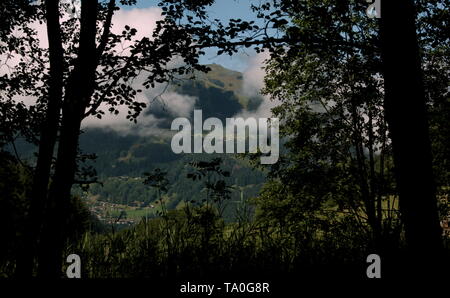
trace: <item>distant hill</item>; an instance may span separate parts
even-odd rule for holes
[[[239,72],[227,69],[217,64],[211,64],[207,66],[211,69],[208,73],[198,72],[194,72],[195,79],[191,79],[191,76],[186,76],[181,79],[174,81],[172,85],[167,89],[167,92],[174,92],[182,95],[186,95],[196,97],[194,108],[203,110],[203,118],[216,117],[222,120],[233,116],[244,110],[253,111],[257,109],[262,102],[262,97],[258,96],[246,96],[243,91],[243,74]],[[146,112],[153,115],[161,120],[160,127],[169,129],[173,116],[166,110],[157,107],[153,109],[151,108]],[[190,116],[193,117],[193,110]]]
[[[233,93],[233,98],[237,99],[242,108],[251,111],[256,110],[262,101],[262,98],[258,96],[252,96],[250,97],[244,94],[243,78],[243,74],[239,72],[227,69],[218,64],[211,64],[207,65],[211,70],[207,73],[199,72],[195,72],[196,80],[194,81],[189,81],[187,85],[192,85],[201,86],[204,88],[220,89],[223,93],[227,91]],[[183,94],[183,88],[179,91]]]

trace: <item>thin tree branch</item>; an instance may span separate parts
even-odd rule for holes
[[[100,43],[97,49],[97,61],[99,61],[104,52],[106,47],[108,43],[109,36],[112,23],[112,17],[113,17],[116,6],[116,2],[115,0],[111,0],[108,4],[108,9],[106,19],[103,28],[103,32],[100,41]]]

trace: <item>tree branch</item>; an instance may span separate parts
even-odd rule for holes
[[[112,18],[114,14],[114,11],[116,7],[116,2],[115,0],[111,0],[108,4],[108,9],[106,19],[104,24],[103,31],[100,41],[100,43],[97,49],[97,61],[99,61],[108,43],[109,36],[112,22]]]

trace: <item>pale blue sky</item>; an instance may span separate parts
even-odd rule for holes
[[[255,20],[255,16],[250,7],[251,3],[256,3],[259,1],[251,0],[216,0],[214,4],[208,9],[211,19],[219,19],[223,21],[226,21],[231,18],[235,19],[240,18],[246,20]],[[220,64],[227,68],[239,71],[243,71],[248,67],[248,58],[255,56],[255,52],[249,49],[245,49],[238,54],[232,56],[226,55],[217,56],[215,50],[206,50],[206,55],[201,58],[201,63],[206,64],[215,63]],[[131,8],[145,8],[147,7],[156,6],[157,1],[147,0],[138,0],[137,5]]]

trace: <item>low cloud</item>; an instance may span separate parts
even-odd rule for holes
[[[182,95],[177,93],[171,92],[162,95],[154,102],[160,105],[164,109],[168,111],[172,116],[179,117],[189,117],[194,108],[195,103],[197,99],[196,97],[186,95]]]
[[[115,34],[120,34],[124,30],[125,26],[129,26],[136,29],[137,31],[136,35],[134,36],[134,40],[139,40],[145,37],[152,39],[152,34],[156,26],[156,22],[163,19],[163,16],[161,14],[162,10],[158,7],[151,7],[147,8],[135,8],[127,10],[122,9],[116,12],[113,17],[112,21],[112,25],[111,32]],[[116,48],[120,53],[122,49],[124,55],[129,54],[129,46],[133,44],[133,41],[126,41],[119,45]]]
[[[271,56],[267,51],[255,55],[249,58],[247,67],[243,73],[243,85],[242,89],[243,94],[249,97],[256,96],[262,97],[263,101],[257,109],[256,111],[244,111],[236,116],[246,118],[252,117],[257,118],[270,118],[272,115],[271,109],[275,107],[281,103],[277,100],[273,100],[268,96],[261,94],[261,90],[264,86],[265,68],[265,61]]]
[[[146,104],[148,106],[141,113],[137,120],[136,124],[126,119],[128,112],[128,107],[124,105],[118,107],[119,114],[116,115],[109,112],[107,104],[102,104],[99,108],[105,112],[101,119],[91,116],[87,118],[83,121],[83,128],[101,128],[115,131],[120,134],[135,134],[142,135],[163,134],[168,121],[178,117],[188,117],[193,110],[197,98],[192,96],[184,95],[169,91],[164,92],[165,85],[161,84],[153,89],[146,90],[138,95],[135,100]]]

